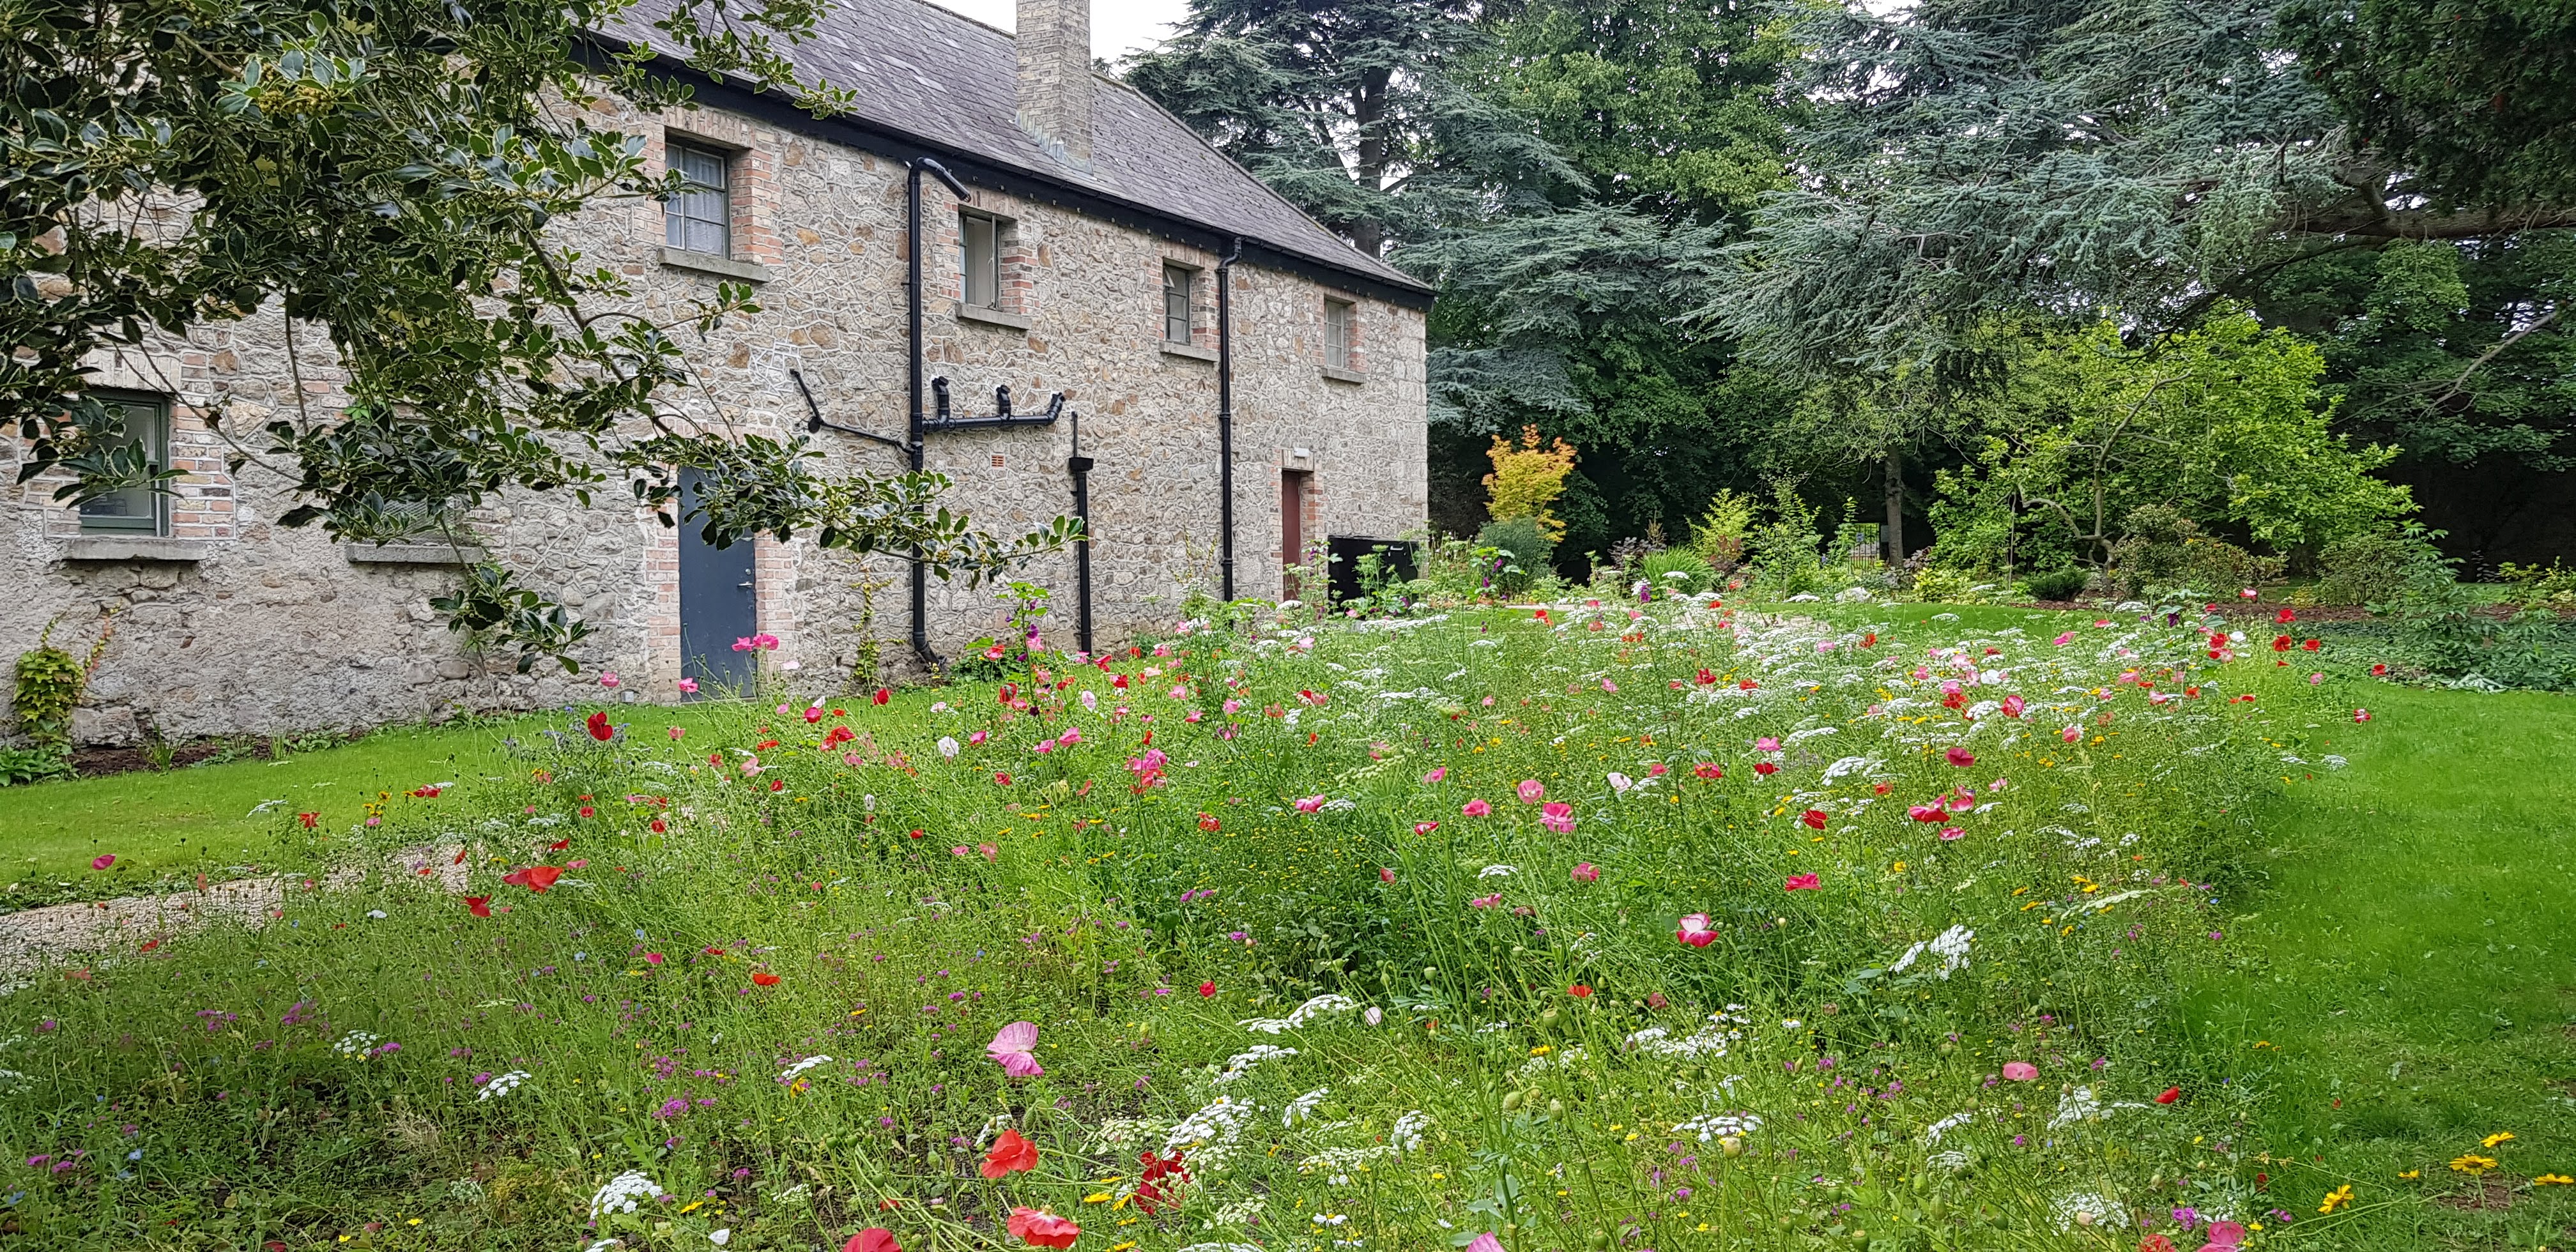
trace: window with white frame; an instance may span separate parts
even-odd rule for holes
[[[1193,302],[1196,270],[1187,266],[1167,263],[1163,269],[1164,337],[1167,342],[1187,344],[1192,342],[1194,329]]]
[[[973,307],[999,309],[1001,296],[1000,267],[1002,224],[995,218],[972,213],[961,215],[959,240],[962,303]]]
[[[730,256],[730,217],[729,156],[715,149],[673,142],[668,145],[669,166],[681,175],[687,187],[665,204],[666,247],[715,256]]]
[[[1325,358],[1327,366],[1343,370],[1355,370],[1355,305],[1348,301],[1327,299],[1325,303]]]
[[[106,444],[114,456],[128,449],[140,449],[143,467],[156,474],[169,465],[169,404],[165,397],[141,393],[92,392],[122,422],[122,431]],[[163,535],[168,533],[168,495],[147,484],[128,487],[82,502],[78,508],[80,527],[84,533]]]

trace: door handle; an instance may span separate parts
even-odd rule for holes
[[[745,589],[753,589],[755,586],[754,582],[746,581],[737,584],[738,588]]]

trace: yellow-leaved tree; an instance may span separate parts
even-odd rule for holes
[[[1550,505],[1563,493],[1565,480],[1575,466],[1576,450],[1559,437],[1550,446],[1542,445],[1536,426],[1525,426],[1518,444],[1496,435],[1488,454],[1495,471],[1482,479],[1489,496],[1488,514],[1496,522],[1525,518],[1532,520],[1552,543],[1562,539],[1566,526],[1550,512]]]

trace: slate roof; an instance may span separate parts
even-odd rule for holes
[[[789,50],[800,73],[857,92],[853,120],[1050,182],[1256,241],[1282,253],[1414,292],[1431,290],[1399,270],[1358,251],[1208,144],[1178,119],[1112,77],[1093,75],[1092,157],[1084,170],[1047,153],[1016,121],[1017,56],[1011,35],[923,0],[837,0],[812,38]],[[648,25],[668,8],[647,0],[605,33],[674,53],[677,45]]]

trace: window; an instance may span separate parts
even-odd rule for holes
[[[672,142],[668,148],[670,166],[682,175],[688,189],[672,197],[665,205],[666,246],[677,250],[730,257],[729,159],[724,153]]]
[[[962,215],[960,227],[960,244],[963,304],[976,307],[998,308],[1000,303],[999,262],[1001,224],[995,219],[979,215]]]
[[[167,533],[167,495],[147,485],[130,487],[84,502],[79,507],[80,526],[83,532],[158,535]],[[140,448],[145,462],[155,472],[169,465],[169,415],[166,401],[159,397],[129,393],[93,393],[112,413],[123,418],[123,432],[108,445],[113,449]]]
[[[1196,271],[1186,266],[1166,264],[1164,268],[1164,339],[1169,342],[1185,344],[1192,342],[1194,330],[1192,304]]]
[[[1326,364],[1334,369],[1351,370],[1356,369],[1354,353],[1355,306],[1347,301],[1328,299],[1325,304],[1325,344]]]

